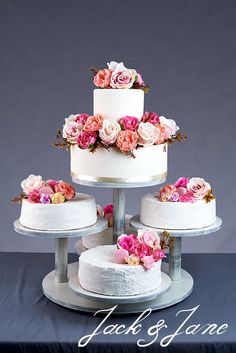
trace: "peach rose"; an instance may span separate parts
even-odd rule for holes
[[[75,195],[75,191],[73,187],[69,184],[65,182],[61,181],[63,182],[59,182],[56,186],[55,184],[55,189],[56,193],[62,193],[66,200],[68,200],[72,199]]]
[[[117,139],[116,144],[120,151],[124,153],[134,150],[137,145],[138,140],[138,136],[136,132],[134,131],[129,130],[125,130],[120,132]]]
[[[159,129],[160,133],[159,136],[155,142],[155,144],[162,144],[164,142],[165,138],[165,128],[164,128],[159,125],[155,125],[156,128]]]
[[[112,74],[111,70],[107,69],[102,69],[104,70],[99,70],[97,74],[95,76],[93,80],[94,84],[98,87],[103,88],[108,88],[110,86],[111,72]]]
[[[97,115],[91,116],[89,117],[85,123],[84,128],[85,131],[93,131],[93,132],[97,131],[102,128],[103,122],[103,116],[98,114]]]

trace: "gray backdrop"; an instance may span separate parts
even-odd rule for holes
[[[92,94],[93,86],[89,70],[91,66],[104,67],[108,60],[124,61],[127,66],[137,68],[151,87],[150,93],[145,96],[145,107],[168,117],[174,117],[182,129],[188,133],[188,142],[172,145],[169,152],[169,183],[181,175],[201,176],[210,181],[217,196],[218,215],[223,218],[224,226],[220,232],[206,238],[184,240],[184,250],[190,252],[236,252],[235,217],[235,133],[236,127],[235,90],[236,74],[235,65],[236,55],[235,45],[236,23],[235,18],[236,2],[227,0],[216,1],[166,0],[161,1],[127,0],[72,1],[50,0],[0,0],[0,142],[1,202],[0,222],[1,226],[0,251],[53,251],[53,241],[23,237],[14,233],[12,223],[19,215],[20,207],[10,204],[11,197],[19,193],[21,180],[30,173],[38,173],[45,177],[60,178],[70,181],[69,154],[51,147],[57,127],[61,127],[63,120],[68,114],[80,112],[92,112]],[[141,194],[155,191],[159,187],[127,190],[127,213],[138,213]],[[112,190],[77,186],[77,190],[94,194],[100,204],[112,202]]]

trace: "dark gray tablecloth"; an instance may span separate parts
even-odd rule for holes
[[[49,301],[42,293],[41,284],[43,277],[54,268],[54,254],[0,253],[0,352],[8,353],[21,352],[29,353],[40,352],[101,352],[173,352],[177,353],[236,352],[236,254],[183,255],[183,267],[192,274],[195,282],[193,292],[186,300],[174,306],[153,313],[143,321],[141,332],[137,335],[98,335],[84,348],[78,348],[78,342],[81,337],[91,333],[101,321],[102,317],[95,317],[91,314],[84,314],[61,307]],[[164,348],[160,346],[160,340],[165,336],[173,333],[181,323],[186,315],[180,314],[176,316],[178,311],[195,307],[200,304],[200,306],[189,321],[188,325],[197,324],[215,323],[220,325],[226,322],[229,326],[225,333],[221,335],[198,334],[192,335],[182,334],[176,337],[168,347]],[[155,337],[147,337],[147,329],[161,319],[165,320],[168,326],[154,343],[146,348],[137,347],[137,340],[142,339],[150,341]],[[139,315],[129,315],[121,317],[114,316],[108,319],[106,325],[117,324],[123,324],[130,325]],[[78,256],[73,254],[69,256],[70,262],[76,261]]]

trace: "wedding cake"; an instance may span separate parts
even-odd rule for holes
[[[179,132],[179,128],[173,119],[168,119],[153,112],[144,112],[144,94],[148,89],[139,73],[133,69],[127,69],[122,63],[110,62],[107,69],[93,70],[94,76],[93,82],[97,87],[93,93],[93,116],[85,113],[70,115],[65,121],[62,132],[59,131],[57,137],[62,141],[55,143],[56,146],[70,148],[71,160],[71,174],[74,181],[84,184],[92,182],[127,183],[131,184],[148,182],[165,181],[167,173],[167,162],[168,144],[175,140],[180,140],[184,138]]]
[[[160,245],[160,239],[156,232],[144,232],[140,230],[137,236],[133,234],[129,235],[124,234],[119,237],[117,245],[108,245],[95,247],[82,253],[79,260],[79,268],[78,275],[80,284],[85,290],[96,293],[111,296],[120,296],[135,295],[151,291],[159,287],[161,283],[161,264],[162,258],[166,256]]]
[[[69,184],[62,181],[50,180],[44,181],[41,176],[30,175],[27,179],[23,180],[21,184],[23,191],[18,199],[17,197],[12,201],[21,201],[22,203],[20,218],[19,219],[21,224],[25,227],[38,230],[46,230],[50,231],[55,230],[69,230],[82,228],[90,226],[96,223],[97,220],[96,205],[94,197],[86,194],[76,193],[73,187]]]
[[[182,177],[177,180],[175,184],[166,184],[156,195],[148,194],[142,197],[141,201],[140,218],[141,223],[148,226],[156,228],[173,229],[190,229],[207,227],[216,222],[216,203],[210,184],[201,178],[197,177],[189,179],[189,178]]]

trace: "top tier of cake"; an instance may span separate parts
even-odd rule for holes
[[[117,121],[121,118],[125,116],[132,116],[136,117],[141,120],[144,112],[144,91],[140,89],[94,89],[93,96],[93,115],[100,114],[106,119],[116,120]]]

